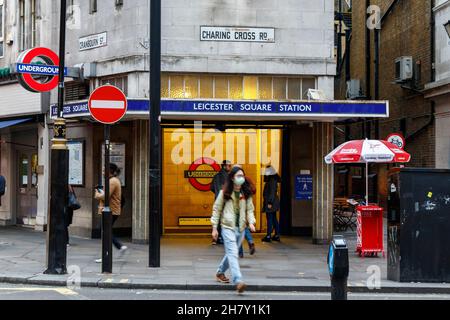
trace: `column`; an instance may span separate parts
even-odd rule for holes
[[[313,160],[314,164],[313,183],[313,244],[328,244],[332,238],[333,232],[333,222],[334,172],[333,166],[325,164],[324,157],[333,150],[334,146],[333,123],[315,123],[313,131]]]
[[[37,214],[36,221],[35,230],[42,231],[46,231],[47,219],[47,214],[49,210],[50,193],[49,184],[49,171],[50,167],[49,152],[50,148],[49,143],[49,129],[47,123],[44,128],[38,124],[38,182],[37,191],[38,195],[37,204]]]
[[[132,213],[132,239],[133,243],[148,243],[148,225],[149,221],[148,194],[149,190],[148,185],[148,170],[149,166],[148,159],[148,121],[139,120],[135,122],[133,136],[134,143],[133,158],[133,190]]]

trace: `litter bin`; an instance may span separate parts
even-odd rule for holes
[[[435,283],[450,282],[450,170],[405,168],[397,169],[390,170],[388,190],[389,194],[388,201],[388,280],[400,282],[424,282]]]
[[[361,256],[376,256],[381,252],[385,257],[383,242],[383,209],[374,205],[368,206],[357,206],[357,247],[356,251]]]

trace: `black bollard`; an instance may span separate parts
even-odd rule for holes
[[[331,285],[331,300],[347,300],[347,295],[348,289],[347,284],[349,272],[349,268],[348,249],[346,242],[343,236],[334,236],[329,248],[328,257],[327,262],[330,275]]]

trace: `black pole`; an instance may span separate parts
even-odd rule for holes
[[[65,219],[68,201],[68,178],[69,156],[66,137],[66,123],[63,117],[64,93],[65,45],[66,21],[66,0],[61,0],[60,16],[59,63],[58,107],[58,117],[54,123],[54,138],[52,139],[51,154],[51,172],[50,211],[48,215],[47,248],[47,268],[44,274],[67,274],[66,262],[67,258],[67,243]]]
[[[161,0],[151,0],[150,11],[150,103],[149,134],[149,213],[149,267],[160,268],[160,256],[161,218],[161,137],[160,112],[160,102],[161,98],[160,94],[161,82],[160,76],[161,72]]]
[[[110,125],[105,125],[104,130],[105,147],[104,154],[104,192],[105,196],[104,201],[104,208],[102,212],[102,273],[112,273],[112,213],[109,205],[109,201],[110,187],[109,180],[110,152]]]

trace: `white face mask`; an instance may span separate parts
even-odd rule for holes
[[[245,182],[245,177],[238,177],[234,178],[234,184],[236,184],[238,186],[242,186]]]

